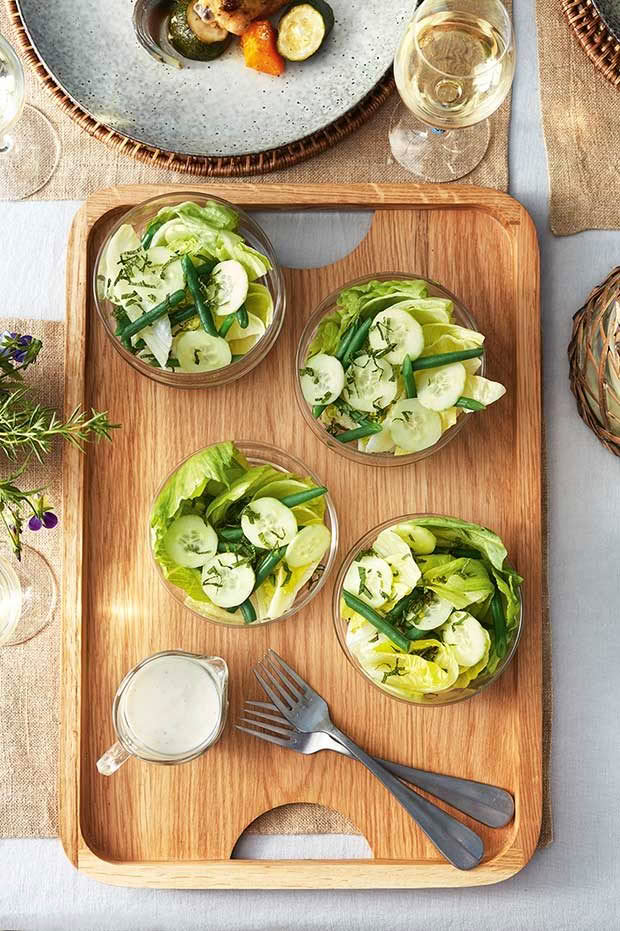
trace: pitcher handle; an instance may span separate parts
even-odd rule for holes
[[[107,776],[111,775],[121,767],[131,755],[118,740],[117,742],[108,749],[100,758],[96,764],[99,773]]]

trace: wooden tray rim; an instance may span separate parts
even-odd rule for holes
[[[65,452],[63,464],[63,488],[65,521],[64,544],[66,564],[74,563],[76,569],[65,580],[62,603],[62,667],[59,772],[59,833],[64,852],[75,867],[89,877],[114,885],[158,888],[295,889],[467,887],[492,884],[509,878],[521,870],[533,856],[542,817],[542,793],[536,793],[534,818],[537,830],[526,843],[521,843],[520,813],[517,808],[515,833],[504,849],[471,872],[460,872],[445,862],[385,860],[327,860],[115,861],[88,846],[80,826],[80,803],[82,658],[86,647],[82,635],[82,568],[85,468],[83,455],[71,448]],[[335,185],[227,184],[191,185],[193,192],[213,194],[246,207],[277,210],[332,209],[449,208],[480,209],[494,217],[512,240],[513,253],[522,238],[536,260],[534,269],[514,257],[514,283],[535,272],[535,313],[540,316],[539,254],[536,230],[530,215],[518,201],[503,192],[467,185],[436,186],[414,185]],[[69,235],[66,284],[67,300],[65,403],[68,410],[84,402],[86,331],[72,332],[70,325],[75,294],[86,300],[89,287],[87,241],[96,223],[111,211],[165,193],[191,194],[187,185],[123,185],[93,193],[75,215]],[[542,787],[542,695],[536,723],[539,783]],[[542,420],[536,434],[540,454],[537,481],[542,515]],[[544,574],[541,539],[541,569]],[[72,261],[77,249],[78,262]],[[541,654],[534,659],[541,665]]]

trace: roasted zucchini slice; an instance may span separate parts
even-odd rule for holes
[[[228,46],[231,40],[231,34],[219,26],[208,9],[198,0],[180,0],[173,7],[168,24],[168,38],[175,50],[188,59],[200,61],[208,61],[219,57]]]
[[[306,60],[316,53],[323,44],[334,25],[334,14],[329,4],[323,0],[295,0],[286,7],[277,27],[279,31],[277,46],[280,53],[283,57],[291,61],[302,61]]]

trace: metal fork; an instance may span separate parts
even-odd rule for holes
[[[273,650],[269,650],[263,659],[253,667],[254,675],[271,700],[288,721],[304,733],[318,732],[327,733],[344,746],[379,779],[416,822],[434,845],[459,870],[468,870],[478,865],[484,854],[484,844],[477,834],[450,815],[409,788],[357,745],[332,723],[326,701],[316,692],[287,664]]]
[[[503,827],[512,820],[514,813],[514,800],[510,793],[498,787],[471,780],[422,770],[375,757],[377,762],[394,775],[442,800],[463,813],[488,826],[496,828]],[[292,727],[273,704],[267,702],[247,700],[237,729],[282,747],[308,755],[324,750],[331,750],[353,759],[354,754],[327,733],[303,733]]]

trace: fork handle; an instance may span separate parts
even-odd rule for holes
[[[431,772],[376,758],[378,762],[396,776],[442,800],[463,813],[488,826],[495,828],[503,827],[511,821],[514,815],[514,800],[512,795],[505,790],[495,786],[467,779]]]
[[[457,869],[468,870],[478,865],[484,853],[484,846],[482,840],[476,833],[453,817],[406,786],[379,762],[369,755],[332,724],[326,731],[350,751],[352,755],[367,767],[382,783],[399,802],[437,848]]]

